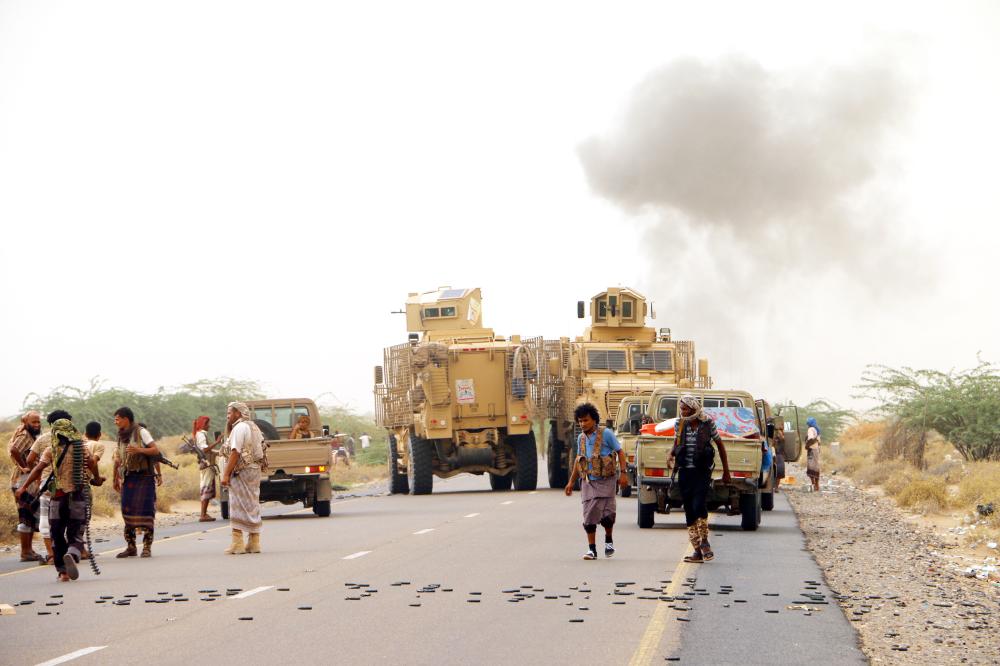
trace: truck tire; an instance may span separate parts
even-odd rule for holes
[[[511,489],[514,478],[514,474],[500,475],[496,475],[490,472],[490,484],[493,491],[506,491]]]
[[[556,438],[554,429],[550,427],[547,449],[547,467],[549,484],[550,488],[559,489],[563,489],[567,485],[568,479],[568,472],[562,464],[562,454],[564,450],[564,444]]]
[[[516,461],[516,467],[514,479],[514,488],[519,491],[532,491],[537,488],[538,468],[538,453],[534,433],[530,432],[523,435],[518,435],[508,438],[514,450]]]
[[[761,497],[760,490],[753,493],[741,493],[740,498],[741,528],[745,531],[756,531],[760,523]]]
[[[409,494],[409,484],[407,474],[399,471],[398,459],[397,442],[394,435],[389,435],[388,440],[388,455],[389,489],[391,494]]]
[[[421,439],[411,434],[409,438],[409,460],[407,474],[410,494],[414,495],[431,494],[433,484],[433,450],[430,442]]]
[[[320,517],[329,517],[331,513],[331,500],[316,500],[313,506],[313,512]]]
[[[277,440],[282,439],[274,426],[270,423],[261,419],[255,419],[253,422],[257,425],[266,440]]]
[[[220,510],[222,520],[228,520],[230,516],[229,505],[229,501],[221,501],[220,506]]]
[[[656,503],[645,504],[641,502],[638,502],[638,526],[643,529],[652,528],[655,522]]]

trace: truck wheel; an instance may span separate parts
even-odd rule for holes
[[[409,439],[409,460],[407,474],[410,494],[417,495],[428,494],[432,493],[433,475],[433,451],[430,443],[410,434]]]
[[[644,529],[654,527],[656,503],[645,504],[641,502],[638,502],[638,526]]]
[[[518,435],[508,438],[513,447],[516,460],[516,467],[514,479],[514,488],[519,491],[532,491],[537,488],[538,468],[537,470],[538,453],[533,431],[523,435]]]
[[[254,422],[258,427],[266,440],[279,440],[280,436],[275,427],[270,423],[261,419],[255,419]]]
[[[328,517],[331,513],[331,500],[316,500],[313,507],[313,512],[320,517]]]
[[[741,528],[745,531],[754,531],[758,528],[760,521],[760,509],[761,503],[759,491],[752,493],[741,493],[740,498]]]
[[[221,501],[220,508],[221,516],[223,520],[228,520],[230,516],[229,507],[229,501]]]
[[[514,478],[514,474],[510,474],[501,476],[490,473],[490,484],[493,491],[506,491],[511,489]]]
[[[396,439],[394,435],[389,435],[388,442],[388,460],[389,482],[389,489],[391,494],[407,494],[409,491],[409,484],[407,475],[399,471],[397,444]]]
[[[564,444],[555,438],[555,429],[550,429],[547,450],[547,463],[549,486],[551,488],[564,489],[569,479],[567,471],[562,464],[562,455],[564,448]]]

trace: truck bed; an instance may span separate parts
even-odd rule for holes
[[[291,475],[308,473],[306,467],[326,466],[328,474],[331,458],[331,438],[322,437],[307,439],[290,439],[272,440],[268,442],[267,456],[268,460],[268,476],[281,472],[287,475]]]

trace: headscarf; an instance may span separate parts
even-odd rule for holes
[[[692,395],[685,395],[681,397],[680,402],[695,411],[690,417],[681,417],[681,421],[709,421],[710,417],[704,413],[701,401],[696,397]]]
[[[227,405],[227,409],[234,409],[240,413],[241,419],[245,419],[249,420],[251,415],[250,410],[247,404],[243,402],[233,401],[235,402],[231,402]]]
[[[193,423],[192,437],[196,440],[197,433],[200,431],[207,430],[210,422],[210,417],[203,415],[196,418]]]
[[[806,422],[808,426],[816,429],[817,435],[821,434],[821,430],[815,418],[813,417],[808,417]]]
[[[83,435],[79,432],[71,421],[67,419],[58,419],[52,424],[51,433],[54,438],[61,437],[68,441],[81,441],[84,439]]]

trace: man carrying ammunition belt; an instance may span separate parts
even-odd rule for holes
[[[596,534],[598,522],[605,530],[605,556],[611,558],[615,552],[612,532],[616,516],[616,482],[624,488],[629,483],[626,473],[626,460],[620,444],[611,429],[599,426],[599,413],[592,403],[583,403],[576,408],[574,416],[582,432],[577,443],[577,455],[568,484],[565,489],[566,495],[571,497],[576,480],[580,477],[583,512],[583,525],[588,541],[588,549],[582,558],[586,560],[597,559]],[[618,471],[616,473],[615,456],[617,460]]]
[[[83,533],[86,528],[88,510],[85,488],[92,477],[97,485],[102,482],[96,462],[89,454],[83,443],[83,437],[69,419],[60,419],[53,422],[51,430],[52,437],[50,447],[43,452],[40,460],[16,493],[20,497],[30,485],[36,481],[48,466],[54,467],[46,487],[52,494],[49,505],[49,523],[55,551],[55,564],[60,582],[75,580],[79,577],[78,566],[83,548]]]

